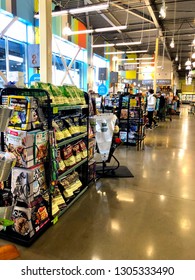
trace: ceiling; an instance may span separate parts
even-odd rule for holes
[[[156,38],[159,38],[159,55],[166,57],[172,60],[176,70],[181,78],[186,76],[185,64],[186,60],[191,57],[191,55],[194,49],[192,42],[195,37],[195,0],[112,0],[108,1],[86,0],[57,0],[53,3],[60,5],[62,9],[67,9],[81,7],[86,5],[109,2],[109,6],[108,10],[91,12],[87,14],[76,14],[74,17],[78,19],[85,24],[87,28],[95,29],[96,28],[107,27],[127,24],[127,29],[118,31],[99,33],[94,33],[94,44],[100,44],[105,42],[112,43],[142,41],[141,45],[129,46],[118,46],[115,48],[119,51],[144,50],[148,49],[148,54],[154,54],[156,42]],[[166,18],[164,19],[158,16],[163,2],[165,2],[166,10]],[[94,52],[104,56],[104,48],[95,48]],[[171,49],[170,44],[172,38],[174,39],[175,47]],[[181,70],[178,70],[178,66],[181,62]],[[178,56],[178,61],[175,61],[176,56]]]

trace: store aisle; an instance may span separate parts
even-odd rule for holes
[[[91,187],[60,219],[58,223],[45,232],[30,248],[17,247],[20,253],[20,259],[84,259],[88,260],[95,259],[117,259],[121,260],[128,259],[195,259],[195,198],[194,175],[195,145],[195,115],[188,115],[188,109],[186,105],[181,110],[180,116],[175,116],[172,121],[161,122],[158,128],[147,132],[144,151],[138,151],[133,147],[121,146],[116,153],[121,165],[127,165],[135,178],[105,179],[99,180],[96,185]],[[0,240],[0,245],[7,244],[10,242]]]

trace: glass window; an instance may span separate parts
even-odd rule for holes
[[[5,77],[6,77],[6,62],[5,47],[5,41],[4,39],[0,39],[0,70]],[[1,76],[0,77],[0,88],[2,88],[4,84],[4,82]]]
[[[9,41],[8,44],[8,53],[9,65],[9,69],[8,80],[13,81],[19,81],[20,84],[24,83],[25,79],[25,44],[12,41]]]
[[[76,86],[81,89],[83,89],[83,76],[84,71],[83,68],[83,63],[78,61],[76,61],[71,65],[71,69],[68,70],[68,74],[66,68],[64,65],[64,62],[65,62],[68,68],[71,62],[71,60],[72,59],[63,57],[63,59],[58,55],[57,54],[53,54],[52,59],[52,69],[53,73],[52,75],[53,79],[52,82],[57,85],[66,84],[72,84],[72,80]]]

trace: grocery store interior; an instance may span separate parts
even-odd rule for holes
[[[112,0],[108,1],[84,0],[73,1],[61,0],[1,0],[0,5],[0,197],[0,260],[194,260],[195,228],[193,222],[195,203],[193,175],[195,121],[195,6],[192,0]]]

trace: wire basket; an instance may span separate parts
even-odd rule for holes
[[[0,132],[4,132],[6,129],[9,123],[9,121],[13,113],[13,108],[8,107],[4,106],[1,105],[0,108]]]
[[[6,159],[4,155],[5,155],[5,152],[0,152],[0,181],[6,181],[8,178],[10,174],[10,173],[15,161],[15,158]]]

